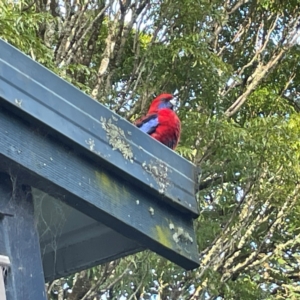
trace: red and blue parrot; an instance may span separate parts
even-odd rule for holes
[[[179,119],[173,109],[176,103],[172,94],[161,94],[153,100],[147,113],[145,116],[135,121],[135,125],[139,128],[144,132],[149,134],[150,136],[159,141],[168,147],[174,150],[179,142],[181,129],[181,124]]]

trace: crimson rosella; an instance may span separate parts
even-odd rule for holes
[[[181,124],[179,118],[173,110],[173,108],[176,103],[173,99],[173,95],[169,94],[161,94],[153,100],[151,104],[147,114],[143,117],[139,119],[135,122],[135,125],[140,128],[143,132],[147,133],[155,139],[159,141],[168,147],[174,150],[179,142],[181,128]]]

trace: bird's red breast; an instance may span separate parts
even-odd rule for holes
[[[154,132],[150,134],[152,137],[174,150],[176,147],[178,143],[180,138],[181,124],[179,119],[175,112],[169,109],[162,109],[158,111],[158,122],[159,124]]]

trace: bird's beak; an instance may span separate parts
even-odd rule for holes
[[[172,98],[174,99],[170,100],[170,104],[171,103],[173,107],[176,107],[176,103],[177,103],[176,99]]]

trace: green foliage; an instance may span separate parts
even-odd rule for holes
[[[53,52],[45,46],[43,42],[37,34],[39,26],[43,23],[52,21],[52,15],[45,13],[38,13],[33,10],[22,11],[22,8],[26,3],[22,1],[18,1],[18,5],[13,5],[11,1],[5,0],[7,1],[1,1],[0,6],[0,37],[10,43],[36,60],[40,62],[49,68],[53,67],[52,61],[53,57]]]

